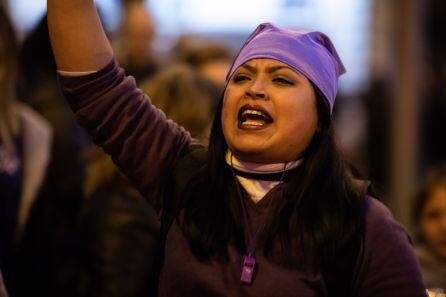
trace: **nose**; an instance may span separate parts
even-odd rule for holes
[[[257,78],[252,81],[252,83],[248,85],[246,92],[245,90],[245,95],[247,98],[258,99],[267,99],[267,93],[264,80],[261,78]]]

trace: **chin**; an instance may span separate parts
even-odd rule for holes
[[[258,163],[264,163],[267,159],[265,155],[265,150],[261,148],[257,145],[251,144],[250,145],[246,144],[239,144],[235,145],[230,145],[228,146],[232,153],[238,158],[243,161]]]
[[[244,161],[253,162],[257,162],[262,163],[265,161],[265,157],[263,156],[263,152],[260,150],[244,148],[240,149],[234,148],[235,149],[231,149],[231,150],[236,157]]]
[[[255,149],[248,150],[244,149],[246,150],[231,149],[232,153],[239,159],[246,162],[259,163],[266,163],[264,164],[273,163],[277,163],[288,162],[282,158],[268,154],[263,150],[253,150]]]

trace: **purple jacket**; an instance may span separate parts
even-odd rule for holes
[[[196,143],[184,129],[166,118],[163,112],[152,105],[147,97],[136,86],[133,78],[125,76],[124,71],[113,62],[97,73],[80,77],[60,77],[63,91],[75,113],[78,120],[91,134],[95,142],[103,147],[148,200],[158,211],[163,208],[162,194],[165,188],[172,186],[167,179],[191,146]],[[252,286],[244,286],[240,284],[240,265],[242,256],[231,245],[227,246],[230,261],[223,263],[217,260],[201,262],[194,257],[184,236],[178,225],[174,223],[167,234],[164,263],[160,277],[159,296],[273,296],[277,297],[298,296],[302,297],[319,296],[326,296],[324,281],[321,272],[312,274],[284,268],[264,257],[260,251],[256,256],[259,269]],[[372,296],[381,297],[410,296],[417,297],[426,296],[419,268],[408,235],[401,225],[396,222],[384,205],[372,198],[366,197],[366,206],[364,254],[356,264],[356,273],[354,277],[353,295],[365,297]],[[247,198],[248,213],[254,228],[265,212],[269,199],[273,199],[277,194],[277,189],[272,189],[257,205]]]

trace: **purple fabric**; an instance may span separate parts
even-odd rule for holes
[[[125,76],[122,70],[112,63],[104,69],[95,74],[83,77],[61,79],[63,90],[75,112],[77,118],[89,131],[97,143],[105,148],[131,180],[138,186],[149,202],[158,207],[163,206],[163,202],[153,198],[153,192],[175,186],[166,179],[169,168],[176,168],[175,164],[184,158],[184,153],[194,143],[186,131],[168,120],[163,113],[150,104],[146,96],[137,89],[134,80]],[[229,257],[228,261],[213,259],[206,261],[200,261],[193,255],[189,245],[178,224],[174,222],[167,235],[164,262],[159,285],[159,296],[205,297],[214,296],[232,296],[257,297],[264,296],[287,297],[296,296],[307,297],[326,296],[324,281],[320,272],[310,273],[282,267],[272,260],[263,256],[261,250],[257,251],[256,258],[259,268],[252,286],[244,286],[240,284],[240,266],[243,255],[239,254],[231,244],[227,245]],[[406,231],[393,219],[386,207],[371,197],[366,197],[366,214],[364,248],[364,255],[357,263],[353,286],[353,296],[370,297],[392,297],[396,296],[415,297],[426,297],[418,265]],[[267,212],[270,200],[275,201],[281,196],[275,187],[258,204],[245,197],[250,221],[254,229],[258,227]],[[230,195],[229,199],[237,199],[235,187],[229,187]]]
[[[250,35],[238,54],[226,78],[227,82],[236,69],[248,61],[257,58],[269,58],[277,60],[287,64],[303,74],[319,88],[326,98],[332,112],[338,87],[338,77],[346,72],[343,64],[337,53],[335,48],[328,36],[323,33],[315,31],[301,31],[286,29],[281,29],[270,23],[263,23],[258,26],[254,32]]]
[[[131,77],[126,77],[123,69],[117,67],[116,63],[113,61],[102,70],[86,77],[60,77],[64,92],[79,124],[88,130],[94,142],[102,147],[106,153],[110,154],[113,160],[138,189],[150,202],[156,210],[161,210],[163,201],[155,200],[163,189],[159,186],[166,182],[166,177],[174,161],[183,149],[195,142],[186,130],[167,118],[163,112],[152,105],[148,97],[136,88],[135,80]]]

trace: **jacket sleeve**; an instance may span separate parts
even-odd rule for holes
[[[409,236],[405,230],[391,215],[389,211],[385,206],[375,199],[367,196],[366,207],[366,222],[363,254],[357,266],[354,285],[353,286],[353,296],[370,297],[384,297],[401,296],[422,297],[427,296],[425,291],[419,266],[414,253]]]
[[[86,128],[95,143],[103,148],[106,153],[110,154],[113,160],[146,198],[159,211],[162,206],[161,195],[155,195],[167,184],[167,174],[178,156],[194,142],[190,135],[186,130],[167,118],[164,113],[151,104],[150,99],[137,88],[134,79],[125,75],[124,70],[118,67],[115,61],[111,61],[105,68],[93,74],[71,77],[59,75],[59,81],[63,93],[74,112],[76,118],[80,125]]]

